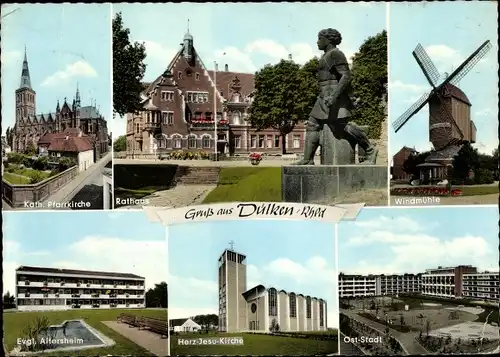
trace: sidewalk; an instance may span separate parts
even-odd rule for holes
[[[70,182],[61,188],[56,192],[50,196],[44,201],[44,206],[48,201],[61,202],[68,202],[83,188],[90,177],[98,172],[102,173],[104,167],[108,164],[112,157],[110,152],[102,158],[88,169],[85,171],[80,173]]]
[[[146,330],[140,330],[137,328],[132,328],[128,325],[124,323],[119,323],[115,321],[103,321],[104,324],[126,338],[152,353],[157,356],[168,356],[169,339],[163,338],[163,339],[158,335]]]

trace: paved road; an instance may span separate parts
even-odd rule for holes
[[[167,356],[169,351],[169,340],[164,338],[163,339],[158,335],[152,332],[145,330],[140,330],[137,328],[132,328],[128,325],[123,323],[119,323],[115,321],[103,321],[104,324],[118,333],[123,336],[145,349],[157,356]]]
[[[68,202],[73,203],[82,201],[83,202],[90,202],[90,207],[72,208],[75,209],[103,209],[103,170],[106,165],[110,165],[112,156],[110,152],[85,171],[79,174],[69,183],[48,198],[47,198],[45,202],[55,202],[64,203]],[[61,209],[69,209],[67,208],[58,208]]]
[[[430,353],[423,347],[415,340],[416,336],[414,333],[402,333],[393,329],[389,329],[391,335],[395,338],[401,343],[407,354],[412,355],[425,355]],[[376,329],[380,331],[384,331],[386,327],[385,325],[379,323],[363,317],[352,311],[342,309],[341,312],[353,319],[364,323],[371,327]]]

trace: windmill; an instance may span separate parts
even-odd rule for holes
[[[476,127],[471,119],[470,110],[471,104],[463,91],[456,86],[468,73],[486,54],[493,47],[488,39],[450,74],[445,76],[439,85],[440,76],[435,66],[423,47],[419,43],[412,53],[427,80],[431,86],[431,91],[423,95],[392,124],[396,133],[416,114],[427,104],[429,104],[429,140],[437,152],[458,152],[459,147],[466,142],[475,143]],[[451,146],[457,150],[445,150]]]

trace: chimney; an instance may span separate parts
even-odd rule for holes
[[[228,64],[225,64],[225,72],[229,72]]]

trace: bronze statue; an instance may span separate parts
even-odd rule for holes
[[[318,39],[317,43],[318,49],[325,52],[319,60],[318,74],[319,78],[319,95],[310,114],[306,129],[304,156],[296,165],[314,165],[314,156],[320,144],[320,135],[326,124],[331,129],[333,133],[345,138],[354,145],[358,144],[365,152],[364,164],[375,164],[378,151],[370,142],[364,131],[354,123],[349,122],[351,118],[354,105],[352,98],[351,76],[347,59],[343,52],[336,47],[342,42],[341,34],[335,29],[330,28],[321,30],[318,34]],[[330,146],[322,150],[334,150]]]

